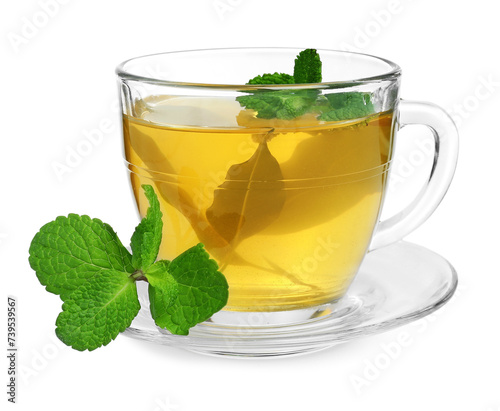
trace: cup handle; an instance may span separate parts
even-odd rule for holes
[[[370,251],[380,248],[401,240],[427,220],[437,207],[447,191],[453,177],[456,166],[458,154],[458,132],[455,124],[445,110],[433,103],[401,100],[399,106],[399,120],[400,128],[414,124],[425,125],[432,131],[435,141],[434,161],[427,183],[416,197],[405,209],[388,219],[378,223],[369,248]]]

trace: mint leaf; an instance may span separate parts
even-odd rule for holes
[[[318,94],[318,90],[259,90],[249,94],[235,98],[244,108],[255,110],[258,118],[270,119],[275,118],[287,120],[291,120],[304,114],[309,111],[314,104]],[[321,61],[315,49],[307,49],[299,53],[295,61],[294,76],[283,73],[276,72],[273,74],[268,73],[254,77],[246,84],[257,84],[261,85],[272,84],[283,84],[312,83],[321,81]]]
[[[335,93],[327,94],[326,97],[329,103],[330,108],[321,112],[323,113],[317,119],[327,121],[339,121],[365,117],[374,113],[375,110],[369,93],[355,92],[345,92],[343,93]]]
[[[272,74],[268,73],[262,75],[259,75],[249,80],[248,84],[259,84],[263,85],[270,84],[294,84],[295,82],[294,77],[288,74],[276,72]]]
[[[131,240],[134,257],[126,250],[111,227],[100,220],[74,214],[65,217],[61,217],[43,226],[34,237],[30,246],[29,263],[48,292],[59,294],[64,303],[56,322],[56,335],[66,344],[78,350],[93,350],[110,342],[130,325],[140,309],[135,281],[149,279],[151,310],[157,324],[179,334],[187,334],[190,327],[208,318],[226,304],[228,295],[228,286],[215,261],[211,260],[201,244],[183,253],[171,263],[165,260],[155,263],[161,241],[162,225],[159,201],[152,187],[144,184],[143,188],[150,203],[146,216],[136,228]]]
[[[375,112],[369,93],[355,92],[344,92],[322,95],[319,90],[312,89],[304,90],[259,90],[236,98],[242,107],[256,111],[256,117],[266,119],[276,119],[290,120],[311,112],[317,115],[317,119],[321,121],[341,121],[365,117]],[[307,49],[300,52],[295,59],[293,76],[283,73],[266,74],[254,77],[246,84],[287,84],[320,83],[322,79],[322,63],[316,49]]]
[[[155,319],[164,313],[165,310],[172,305],[178,295],[178,285],[173,276],[169,273],[168,268],[170,262],[166,260],[160,260],[151,266],[147,271],[146,276],[149,283],[149,290],[150,309],[153,319]]]
[[[132,259],[132,263],[135,269],[139,269],[146,270],[156,259],[160,246],[162,235],[162,214],[160,210],[160,204],[152,186],[150,185],[141,185],[150,204],[147,213],[135,230],[131,239]]]
[[[309,111],[314,103],[316,96],[315,90],[301,90],[293,92],[289,92],[281,98],[281,104],[276,114],[277,118],[284,119],[292,119],[300,116],[304,114]]]
[[[310,90],[289,91],[281,90],[273,91],[275,90],[262,90],[251,95],[245,96],[240,96],[236,98],[242,106],[257,111],[257,118],[267,118],[292,119],[304,114],[311,107],[314,102],[315,96],[311,96]]]
[[[100,272],[89,280],[82,283],[79,288],[63,297],[64,304],[56,322],[56,333],[61,341],[79,351],[88,350],[90,351],[107,344],[128,327],[138,313],[140,309],[135,282],[127,273],[110,270]]]
[[[183,253],[169,263],[159,261],[144,273],[150,284],[150,302],[151,312],[156,324],[161,328],[165,328],[174,334],[187,335],[190,328],[201,322],[206,320],[222,308],[227,303],[228,293],[228,285],[224,276],[219,272],[216,262],[210,259],[202,244],[198,244]],[[176,283],[177,290],[172,293],[173,282]]]
[[[207,220],[217,233],[235,250],[239,242],[263,230],[275,221],[280,216],[287,197],[284,187],[283,175],[279,163],[270,151],[266,141],[261,141],[253,154],[247,161],[231,165],[228,169],[224,182],[213,191],[213,203],[205,212]],[[265,181],[265,189],[251,189],[262,183],[260,182]]]
[[[134,271],[130,254],[120,241],[111,227],[100,220],[74,214],[70,214],[66,217],[60,216],[56,220],[44,225],[32,240],[29,251],[29,262],[40,282],[49,292],[63,295],[78,289],[81,285],[103,271],[110,270],[130,273]]]
[[[322,65],[319,54],[317,53],[316,49],[305,49],[299,53],[295,60],[294,71],[293,77],[296,83],[320,83],[322,80]]]

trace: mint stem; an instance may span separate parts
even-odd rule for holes
[[[142,280],[143,281],[148,281],[146,277],[142,271],[143,270],[137,270],[132,274],[129,276],[134,279],[136,281]]]

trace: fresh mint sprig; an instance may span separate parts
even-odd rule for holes
[[[148,281],[151,314],[156,324],[174,334],[187,335],[191,327],[207,319],[226,305],[228,297],[228,285],[224,276],[219,272],[216,262],[210,259],[202,244],[190,248],[172,261],[162,260],[155,262],[161,242],[162,228],[162,215],[157,197],[152,186],[142,185],[150,205],[147,213],[135,230],[131,239],[132,254],[124,247],[111,227],[100,220],[74,214],[59,217],[42,227],[31,241],[29,262],[40,282],[49,292],[60,295],[63,302],[62,310],[56,321],[56,335],[66,344],[78,350],[93,350],[114,340],[119,333],[129,327],[141,308],[137,294],[136,281]]]
[[[266,119],[274,119],[290,120],[308,113],[314,113],[319,121],[339,121],[365,117],[375,112],[369,93],[349,92],[320,94],[319,90],[311,89],[301,90],[258,90],[236,98],[242,107],[256,111],[256,117]],[[247,84],[256,85],[320,83],[322,79],[322,63],[316,49],[305,49],[298,54],[295,60],[293,75],[278,72],[259,75],[249,80]]]

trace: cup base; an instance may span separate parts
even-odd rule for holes
[[[454,268],[441,256],[420,246],[404,242],[400,242],[390,246],[370,252],[366,257],[357,276],[345,296],[337,301],[313,308],[276,312],[245,312],[221,311],[207,321],[192,328],[188,336],[177,336],[155,326],[148,309],[146,289],[139,290],[143,307],[129,329],[124,332],[128,336],[209,355],[217,355],[247,357],[267,357],[302,354],[320,350],[348,340],[381,332],[408,323],[431,313],[446,303],[454,293],[458,280]]]

